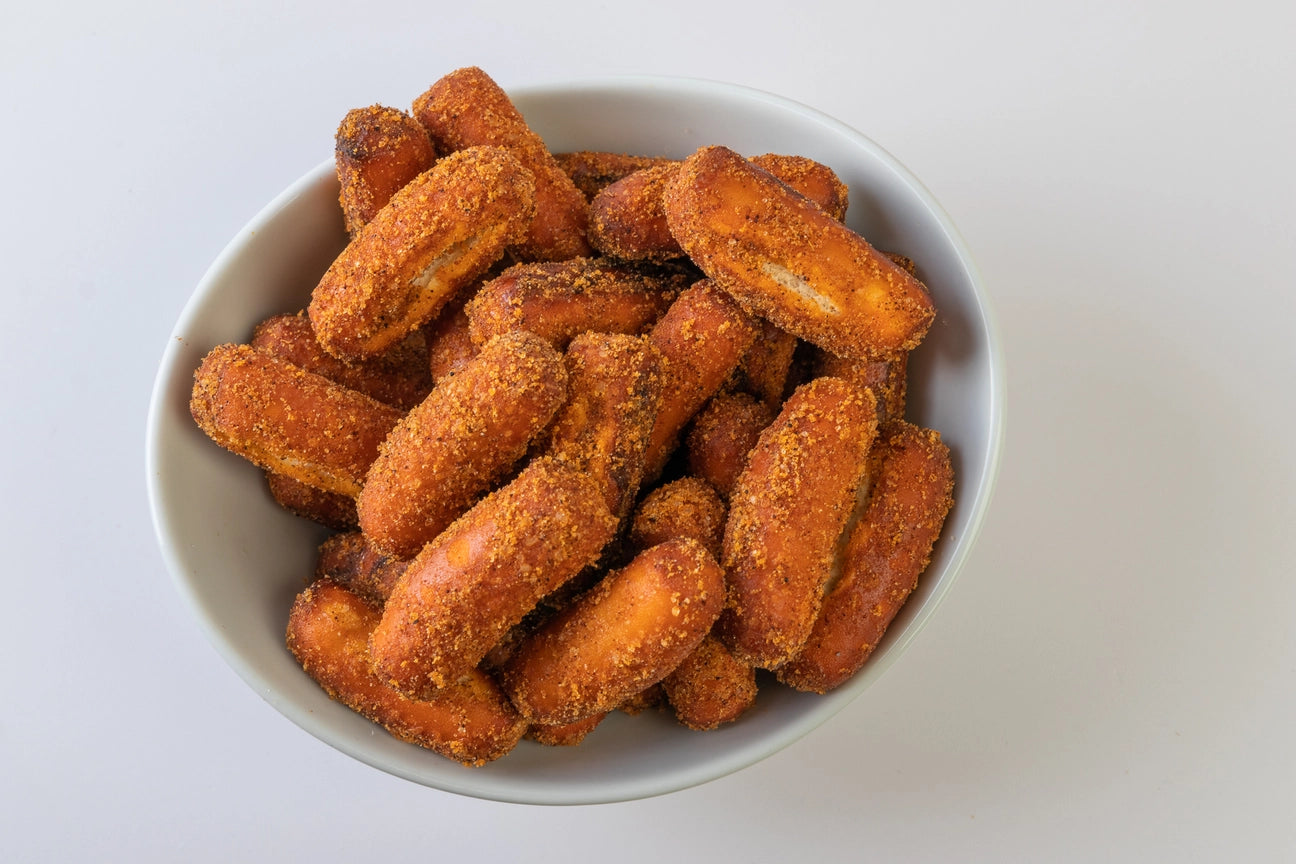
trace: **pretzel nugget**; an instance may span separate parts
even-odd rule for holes
[[[344,586],[380,606],[384,603],[410,561],[387,555],[369,543],[358,530],[333,535],[319,546],[315,574],[316,579],[327,578]]]
[[[776,413],[769,405],[744,392],[722,392],[715,395],[694,419],[685,442],[688,471],[708,482],[726,501],[744,467],[748,454],[755,445],[761,432],[773,421]]]
[[[702,731],[712,730],[735,720],[754,704],[757,694],[757,685],[754,667],[737,659],[719,639],[709,634],[687,658],[661,682],[678,722],[691,729]]]
[[[376,215],[395,193],[415,177],[433,166],[436,154],[426,131],[411,116],[400,110],[379,105],[350,110],[339,125],[335,138],[335,163],[340,185],[340,201],[347,229],[353,236]]]
[[[433,318],[452,296],[499,259],[506,247],[522,237],[534,214],[535,192],[531,175],[509,152],[499,148],[483,147],[466,149],[443,158],[396,193],[382,210],[357,234],[325,273],[313,293],[307,312],[321,346],[340,359],[353,360],[381,353]]]
[[[637,171],[657,165],[675,163],[679,161],[663,157],[642,156],[601,151],[576,151],[553,154],[556,162],[588,199],[593,199],[601,189]]]
[[[907,370],[908,352],[901,351],[867,360],[844,358],[822,351],[816,359],[814,373],[816,377],[828,376],[840,378],[857,387],[871,389],[877,399],[879,425],[890,419],[904,419],[907,390]]]
[[[304,669],[333,698],[381,726],[398,739],[413,743],[468,766],[480,766],[512,750],[527,727],[490,678],[472,669],[425,701],[413,701],[389,687],[372,670],[367,645],[370,634],[379,621],[379,612],[358,595],[327,579],[312,584],[296,598],[290,613],[286,639],[287,647]]]
[[[523,331],[493,339],[460,373],[443,380],[421,404],[409,412],[392,430],[368,473],[357,503],[360,525],[367,538],[386,553],[410,558],[462,513],[525,454],[530,441],[548,424],[567,397],[567,376],[562,357],[543,340]]]
[[[665,161],[627,175],[604,187],[591,200],[588,239],[594,247],[605,254],[628,260],[662,260],[681,256],[686,253],[671,232],[667,221],[663,196],[667,186],[679,173],[680,162]],[[750,160],[817,204],[838,221],[844,218],[847,202],[847,188],[829,167],[803,157],[768,154]]]
[[[796,390],[775,420],[760,436],[732,493],[722,559],[728,578],[729,592],[725,610],[717,625],[717,633],[740,660],[772,670],[792,658],[808,637],[828,582],[838,541],[852,511],[875,430],[875,402],[871,391],[858,391],[839,379],[820,378]]]
[[[666,676],[695,648],[710,629],[723,604],[724,573],[698,542],[688,538],[669,541],[640,554],[624,568],[611,574],[524,642],[501,670],[501,684],[517,709],[534,723],[550,725],[570,723],[613,708]]]
[[[540,137],[531,129],[503,90],[481,69],[467,66],[442,77],[414,102],[413,115],[426,129],[439,150],[447,153],[482,144],[507,148],[535,177],[535,218],[518,253],[527,260],[560,260],[589,254],[591,250],[585,240],[587,201],[568,175],[563,172]]]
[[[780,680],[796,689],[824,693],[847,681],[868,659],[930,561],[930,554],[952,504],[953,475],[949,452],[937,433],[898,420],[881,427],[870,461],[877,460],[869,500],[846,545],[840,580],[828,593],[807,642],[796,656],[776,672]]]
[[[464,309],[467,298],[462,294],[442,309],[435,319],[422,329],[428,346],[428,364],[433,382],[438,383],[466,367],[479,352],[480,348],[471,339],[468,319]]]
[[[269,492],[276,502],[287,511],[338,531],[355,530],[358,526],[358,517],[354,498],[346,494],[321,490],[274,471],[267,471],[265,475]]]
[[[409,566],[388,598],[382,620],[370,639],[374,664],[381,676],[403,692],[415,696],[446,686],[477,665],[492,647],[543,598],[596,559],[615,531],[616,521],[608,511],[600,489],[591,478],[551,460],[534,460],[511,482],[484,499],[428,544]]]
[[[696,265],[748,309],[804,339],[843,356],[866,357],[917,346],[935,317],[935,310],[924,286],[859,236],[763,170],[724,147],[704,147],[686,159],[677,177],[668,185],[664,199],[669,228]]]
[[[799,341],[796,336],[783,330],[771,322],[762,319],[759,323],[758,335],[741,359],[735,376],[736,386],[749,392],[776,409],[784,401],[795,352]]]
[[[472,339],[478,346],[503,333],[526,329],[543,337],[561,351],[575,335],[587,331],[610,333],[639,334],[654,323],[688,284],[688,276],[683,271],[640,267],[597,259],[581,258],[560,262],[545,262],[517,265],[484,285],[466,307]]]
[[[400,418],[400,411],[248,345],[221,345],[206,354],[197,371],[189,409],[200,428],[217,443],[265,469],[281,473],[313,487],[354,497],[358,495],[365,475],[385,437]]]
[[[756,336],[757,324],[732,298],[708,280],[702,280],[681,294],[649,333],[651,341],[662,352],[665,387],[662,402],[646,459],[645,479],[656,479],[675,447],[681,429],[730,376]]]
[[[547,746],[576,746],[606,717],[608,712],[601,712],[571,723],[554,725],[531,724],[524,736],[528,739]]]
[[[695,477],[685,477],[660,486],[645,496],[636,509],[629,533],[630,542],[640,550],[650,548],[671,539],[689,537],[698,541],[716,560],[720,557],[727,513],[725,505],[716,492],[707,482]]]
[[[414,333],[383,353],[356,363],[343,362],[329,354],[319,343],[305,313],[275,315],[254,328],[251,345],[399,409],[408,410],[423,400],[432,389],[432,379],[428,369],[427,344],[422,334]]]
[[[549,443],[545,452],[586,472],[600,484],[609,510],[620,520],[630,510],[643,476],[645,456],[660,404],[662,391],[661,356],[644,337],[587,332],[573,339],[564,358],[568,374],[570,396],[551,426]]]

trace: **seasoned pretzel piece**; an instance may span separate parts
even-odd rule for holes
[[[615,571],[523,642],[501,671],[501,685],[517,709],[534,723],[550,725],[570,723],[614,708],[667,675],[694,649],[710,629],[723,604],[724,572],[698,542],[688,538],[669,541],[642,553],[621,570]]]
[[[462,371],[444,380],[393,428],[368,472],[357,502],[360,525],[367,538],[385,553],[410,558],[473,504],[474,500],[508,472],[526,452],[529,444],[550,422],[567,397],[567,376],[562,357],[543,340],[527,332],[513,332],[491,341]]]
[[[798,338],[769,321],[761,319],[757,337],[740,361],[735,377],[735,386],[750,393],[775,409],[784,401],[794,356],[798,343]]]
[[[854,506],[875,429],[875,400],[870,390],[859,391],[837,378],[820,378],[796,390],[775,420],[760,436],[732,493],[723,554],[729,589],[725,610],[717,625],[717,633],[740,660],[768,669],[776,668],[794,656],[810,633],[830,576],[836,546]]]
[[[664,199],[668,222],[674,236],[697,265],[752,312],[821,347],[847,357],[869,357],[917,346],[936,315],[926,287],[859,236],[769,174],[725,147],[703,147],[686,159],[677,177],[668,185]]]
[[[480,766],[509,752],[520,739],[527,726],[490,678],[473,668],[425,701],[413,701],[385,684],[372,670],[368,648],[369,637],[379,620],[380,612],[357,594],[328,579],[315,582],[296,597],[290,613],[286,637],[287,647],[304,669],[331,697],[380,725],[398,739],[416,744],[468,766]]]
[[[384,352],[431,319],[458,291],[487,270],[525,232],[535,213],[535,190],[531,174],[503,148],[477,147],[450,154],[404,186],[354,238],[328,269],[314,290],[307,312],[318,340],[330,354],[345,360],[355,360]]]
[[[437,156],[426,131],[409,114],[394,108],[374,105],[349,111],[342,120],[335,135],[335,162],[341,188],[339,197],[347,230],[353,235],[372,219],[399,189],[433,165]]]
[[[646,459],[645,481],[657,478],[676,445],[680,432],[693,416],[730,376],[756,336],[757,324],[731,297],[708,280],[701,280],[682,293],[652,329],[649,339],[662,353],[665,390]]]
[[[573,338],[564,357],[571,394],[549,429],[545,452],[587,473],[599,483],[610,512],[620,520],[629,512],[642,480],[645,456],[662,397],[661,355],[644,337],[588,332]]]
[[[540,262],[514,266],[484,285],[466,306],[472,340],[479,345],[506,332],[525,329],[543,337],[561,351],[574,336],[586,331],[632,334],[641,333],[658,319],[693,277],[683,269],[646,267],[598,259],[581,258],[560,262]]]
[[[744,392],[722,392],[715,395],[695,417],[685,440],[688,470],[706,481],[726,500],[745,465],[748,454],[755,445],[761,432],[775,419],[776,409]]]
[[[503,90],[481,68],[465,67],[450,73],[437,81],[413,103],[413,115],[428,132],[436,147],[444,153],[481,145],[505,147],[534,175],[536,212],[523,243],[516,251],[526,260],[559,260],[586,255],[591,251],[586,241],[587,201],[568,175],[561,169],[539,135],[531,129]]]
[[[338,531],[355,530],[358,526],[358,517],[354,498],[346,494],[321,490],[274,471],[266,471],[265,475],[269,492],[276,502],[287,511]]]
[[[587,199],[591,199],[603,188],[637,171],[659,165],[679,162],[666,157],[641,156],[603,151],[575,151],[553,154],[556,161]]]
[[[573,746],[579,744],[606,717],[608,712],[601,712],[571,723],[554,725],[531,724],[524,736],[528,739],[547,746]]]
[[[666,696],[680,723],[694,730],[706,731],[734,721],[754,704],[757,694],[757,685],[754,666],[739,660],[717,637],[709,635],[662,682]]]
[[[379,446],[401,417],[400,411],[248,345],[221,345],[209,351],[196,371],[190,404],[191,413],[200,428],[219,445],[234,452],[262,468],[281,473],[313,487],[350,496],[358,495],[368,468],[378,454]]]
[[[532,460],[514,480],[481,501],[425,547],[406,570],[392,592],[371,641],[375,669],[396,688],[416,697],[452,683],[458,676],[476,667],[490,649],[544,597],[595,560],[617,526],[595,481],[550,459]]]
[[[385,554],[369,543],[358,530],[332,535],[319,546],[315,574],[316,579],[331,579],[381,606],[390,594],[395,584],[410,562]]]
[[[399,409],[408,410],[423,400],[433,387],[428,367],[426,340],[421,333],[414,333],[383,353],[359,362],[347,363],[332,356],[320,345],[305,313],[276,315],[260,323],[253,331],[251,345]]]
[[[672,234],[666,218],[663,196],[667,186],[680,171],[680,162],[665,161],[626,176],[606,186],[590,202],[589,242],[597,249],[605,254],[628,260],[664,260],[685,255],[684,250]],[[766,154],[750,160],[817,204],[839,222],[844,216],[847,204],[847,188],[829,167],[803,157]]]
[[[904,419],[907,390],[907,364],[909,352],[900,351],[871,360],[842,358],[827,352],[819,351],[814,368],[815,377],[831,376],[840,378],[857,387],[872,389],[877,400],[879,424],[891,419]]]
[[[937,433],[898,420],[881,427],[871,460],[876,461],[869,500],[846,545],[840,579],[826,596],[809,638],[796,657],[776,672],[780,680],[796,689],[824,693],[847,681],[869,657],[929,563],[931,552],[952,503],[953,475],[948,449]]]
[[[428,347],[428,364],[433,382],[438,383],[466,367],[479,354],[480,348],[472,341],[465,306],[470,297],[462,294],[442,309],[435,319],[424,327],[423,331]]]
[[[710,485],[699,478],[687,476],[658,487],[646,495],[636,508],[629,532],[629,540],[634,547],[643,550],[675,538],[690,537],[698,541],[716,560],[720,557],[727,512],[724,502]]]

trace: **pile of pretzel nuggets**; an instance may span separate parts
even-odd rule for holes
[[[682,160],[587,151],[552,155],[497,84],[479,69],[465,67],[435,82],[406,112],[379,106],[350,111],[337,131],[336,158],[349,243],[320,279],[305,310],[264,320],[247,343],[214,347],[196,370],[190,412],[208,437],[265,470],[271,493],[282,506],[334,530],[319,550],[316,573],[289,610],[286,647],[328,694],[392,733],[469,766],[506,755],[524,737],[549,745],[576,744],[611,711],[669,710],[685,726],[704,731],[735,720],[754,703],[758,683],[824,693],[844,683],[864,664],[926,567],[952,501],[952,463],[938,433],[905,422],[906,359],[935,319],[934,305],[911,260],[876,249],[843,224],[847,189],[829,167],[791,154],[744,157],[722,146],[705,146]]]

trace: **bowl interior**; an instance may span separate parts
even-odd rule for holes
[[[893,663],[945,594],[974,540],[992,488],[1002,430],[1002,384],[999,351],[984,294],[969,255],[945,213],[915,178],[867,138],[820,113],[774,96],[733,86],[680,79],[630,78],[527,89],[512,93],[521,111],[554,151],[589,149],[682,157],[703,144],[722,143],[748,155],[777,151],[808,156],[833,167],[850,188],[849,224],[878,247],[915,258],[939,310],[937,321],[910,363],[909,419],[939,430],[955,456],[956,501],[927,572],[869,663],[847,684],[826,696],[803,695],[773,684],[763,688],[757,705],[735,725],[709,733],[693,733],[652,712],[633,718],[614,713],[577,748],[548,748],[523,741],[513,753],[481,769],[469,769],[395,739],[329,698],[300,669],[283,644],[290,602],[309,577],[323,529],[281,511],[269,497],[260,471],[208,442],[187,412],[193,371],[206,351],[219,343],[247,341],[254,324],[271,315],[303,308],[315,283],[345,243],[332,162],[322,163],[267,206],[229,245],[212,266],[181,314],[157,376],[147,429],[147,476],[157,535],[177,586],[221,654],[247,683],[292,721],[332,746],[384,771],[439,789],[488,799],[534,803],[590,803],[634,799],[685,788],[745,767],[798,739],[854,699]]]

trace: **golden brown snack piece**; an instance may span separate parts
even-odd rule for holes
[[[531,441],[546,427],[567,397],[567,373],[561,356],[541,339],[527,332],[515,332],[491,341],[461,372],[445,379],[392,429],[369,471],[357,502],[360,527],[371,542],[388,554],[410,558],[473,504],[474,500],[508,472],[526,452]]]
[[[221,345],[207,354],[196,372],[190,405],[191,413],[200,428],[217,443],[263,468],[281,473],[314,487],[351,496],[358,494],[368,468],[378,454],[379,446],[400,417],[400,411],[248,345]]]
[[[660,681],[633,695],[618,705],[617,710],[630,716],[636,716],[646,711],[663,707],[666,701],[664,692]]]
[[[645,455],[662,398],[661,356],[645,337],[588,332],[573,338],[564,357],[571,394],[550,428],[545,452],[587,473],[600,484],[609,510],[620,520],[628,513],[642,481]]]
[[[560,262],[542,262],[517,265],[483,285],[466,307],[472,339],[478,346],[503,333],[524,329],[542,336],[561,351],[577,334],[588,331],[637,335],[653,324],[687,285],[689,277],[683,270],[645,267],[599,259],[581,258]]]
[[[720,556],[727,513],[725,505],[716,492],[708,483],[696,477],[684,477],[658,487],[645,496],[636,509],[629,533],[629,541],[640,550],[650,548],[671,539],[689,537],[701,543],[708,553],[718,560]]]
[[[414,101],[413,114],[428,132],[436,147],[444,153],[481,145],[507,148],[535,178],[535,217],[518,252],[527,260],[559,260],[586,255],[591,251],[585,240],[587,201],[568,175],[563,172],[540,137],[531,129],[503,90],[481,68],[467,67],[448,73]]]
[[[592,199],[603,188],[637,171],[659,165],[679,162],[665,157],[643,156],[602,151],[575,151],[553,154],[556,162],[588,199]]]
[[[681,294],[653,328],[649,337],[664,357],[663,372],[665,387],[661,406],[646,459],[645,481],[656,478],[676,446],[680,432],[693,416],[730,376],[756,336],[757,322],[739,307],[731,297],[708,280],[702,280]]]
[[[666,161],[627,175],[601,189],[591,200],[588,239],[594,247],[605,254],[628,260],[664,260],[685,255],[684,250],[671,232],[667,221],[663,196],[667,186],[679,172],[680,162]],[[817,204],[838,221],[844,218],[847,202],[847,188],[830,168],[805,157],[766,154],[750,160]]]
[[[352,530],[359,526],[354,497],[345,494],[321,490],[279,473],[268,470],[265,474],[269,491],[276,502],[282,507],[295,515],[305,518],[338,531]]]
[[[699,543],[688,538],[672,540],[641,553],[623,569],[614,572],[523,642],[501,671],[501,684],[514,705],[535,724],[565,724],[614,708],[668,674],[700,643],[723,606],[724,572]]]
[[[503,148],[477,147],[450,154],[404,186],[354,238],[328,269],[314,290],[307,310],[318,341],[331,354],[347,361],[380,354],[432,319],[458,291],[487,270],[525,232],[535,213],[535,190],[531,174]]]
[[[481,501],[425,547],[406,570],[387,601],[383,617],[371,640],[375,667],[386,681],[414,697],[447,685],[479,663],[491,648],[543,598],[594,560],[612,536],[617,522],[607,509],[599,486],[590,478],[551,460],[535,459],[511,482]]]
[[[384,603],[410,561],[385,554],[369,543],[358,530],[333,535],[319,546],[315,574],[316,579],[328,578],[359,594],[379,606]]]
[[[465,304],[471,298],[462,294],[442,309],[438,316],[423,329],[428,348],[428,365],[432,380],[437,383],[463,369],[476,357],[480,350],[471,338],[468,319],[465,310]]]
[[[692,729],[701,731],[710,730],[735,720],[754,704],[758,692],[754,667],[737,659],[719,639],[709,634],[684,661],[662,681],[663,688],[679,722]]]
[[[803,156],[776,154],[765,154],[751,157],[751,162],[769,173],[815,203],[837,222],[844,221],[849,201],[849,190],[832,169],[821,163]]]
[[[571,723],[555,725],[531,724],[525,736],[528,739],[547,746],[573,746],[579,744],[606,717],[608,712],[601,712]]]
[[[771,322],[761,319],[757,337],[741,359],[735,377],[736,386],[750,393],[776,409],[784,401],[795,351],[799,341],[796,336],[783,330]]]
[[[316,338],[305,312],[274,316],[262,322],[254,329],[251,345],[375,399],[403,410],[408,410],[423,400],[432,389],[432,379],[428,369],[427,344],[422,334],[414,333],[383,353],[359,362],[349,363],[339,360],[325,351]]]
[[[844,683],[865,663],[929,563],[931,552],[952,503],[953,476],[949,453],[938,433],[898,421],[881,427],[874,449],[878,467],[872,471],[872,487],[868,501],[846,544],[840,580],[828,593],[807,642],[796,657],[777,671],[780,680],[797,689],[824,693]]]
[[[339,126],[335,138],[335,161],[341,189],[340,201],[347,230],[353,235],[369,222],[400,188],[433,165],[436,155],[426,131],[411,116],[400,110],[379,105],[349,111]]]
[[[695,417],[685,441],[688,468],[691,473],[705,480],[726,500],[745,465],[748,453],[755,446],[760,434],[775,418],[776,410],[745,392],[722,392],[715,395]]]
[[[892,252],[883,252],[891,261],[911,275],[916,275],[917,266],[914,260],[901,254]]]
[[[917,346],[936,315],[925,286],[817,206],[726,147],[703,147],[686,160],[663,198],[671,231],[698,267],[752,312],[821,347],[844,356],[867,357]]]
[[[286,639],[287,647],[309,675],[333,698],[378,724],[399,739],[422,746],[465,765],[480,766],[511,751],[527,727],[490,678],[473,669],[425,701],[413,701],[386,685],[372,670],[368,649],[369,635],[379,621],[379,612],[359,595],[330,580],[320,580],[298,595],[290,613]]]
[[[840,378],[857,387],[871,389],[877,399],[879,424],[891,419],[904,419],[907,391],[907,364],[909,352],[901,351],[874,359],[864,360],[843,358],[820,350],[816,358],[814,373],[816,377],[828,376]]]
[[[808,637],[830,576],[835,550],[854,505],[876,424],[874,398],[870,390],[859,391],[837,378],[820,378],[796,390],[775,420],[760,436],[730,497],[730,514],[725,533],[723,559],[729,585],[726,606],[716,632],[739,659],[761,668],[774,669],[794,656]]]

